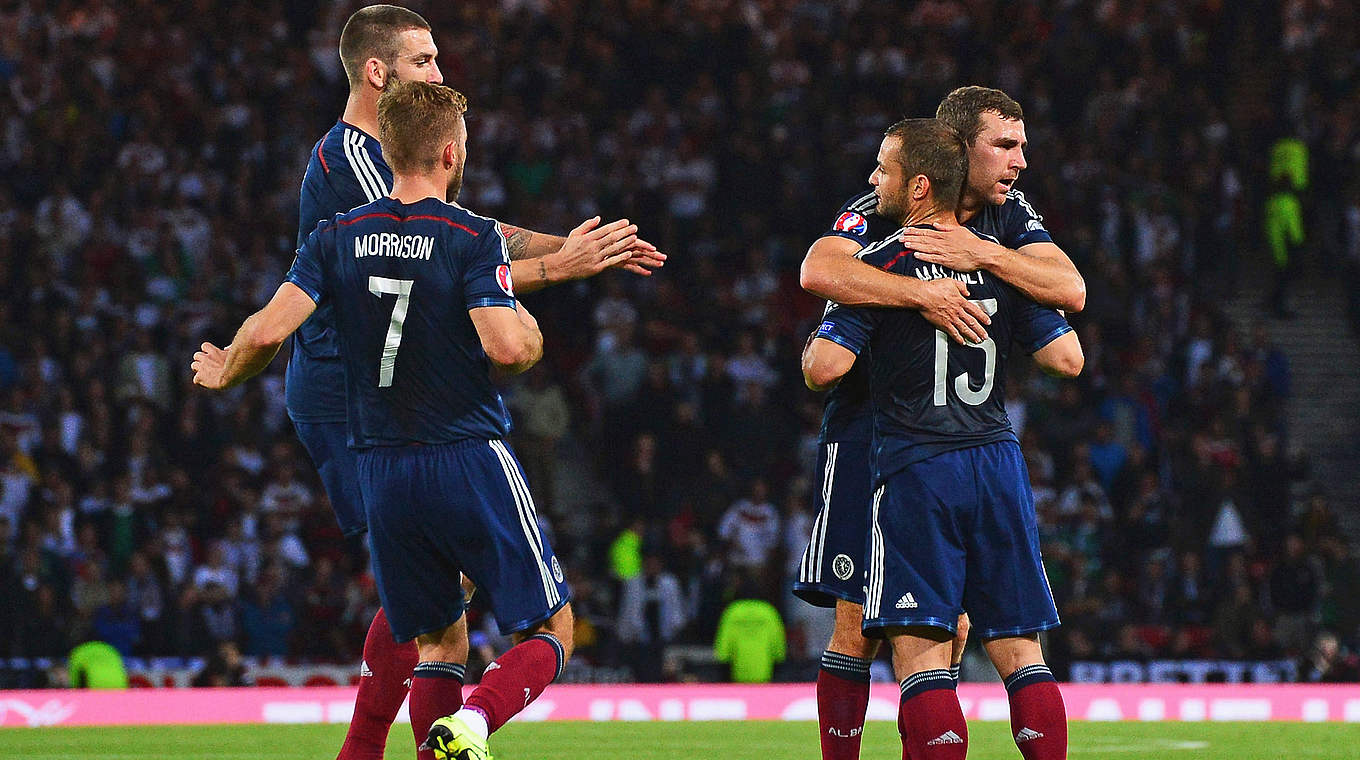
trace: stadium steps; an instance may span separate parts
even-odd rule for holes
[[[1265,322],[1271,341],[1288,355],[1291,372],[1291,395],[1287,408],[1289,437],[1306,455],[1310,464],[1308,479],[1301,489],[1320,486],[1327,494],[1333,510],[1348,535],[1360,541],[1360,392],[1360,338],[1352,329],[1346,317],[1346,298],[1341,281],[1310,268],[1291,286],[1290,301],[1296,316],[1287,320],[1268,318]],[[1248,265],[1240,292],[1223,304],[1225,312],[1233,319],[1241,335],[1249,340],[1252,328],[1269,312],[1268,301],[1274,272],[1261,260]]]

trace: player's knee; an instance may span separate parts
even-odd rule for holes
[[[562,645],[564,654],[564,663],[569,660],[574,650],[574,616],[570,604],[567,604],[547,621],[546,630],[554,635]]]
[[[533,636],[541,634],[548,634],[554,637],[561,645],[563,653],[563,664],[569,660],[574,649],[574,617],[569,603],[545,621],[528,629],[515,634],[511,639],[517,644]]]
[[[852,602],[841,600],[836,603],[834,628],[828,647],[831,651],[863,659],[870,659],[877,655],[879,645],[879,641],[865,638],[862,633],[863,607]]]
[[[880,644],[878,640],[864,638],[859,623],[844,624],[838,619],[827,648],[831,651],[863,659],[871,659],[876,656]]]
[[[1005,678],[1020,668],[1030,665],[1045,663],[1037,634],[1027,634],[1019,636],[995,638],[984,642],[984,648],[1001,678]]]
[[[439,631],[419,635],[416,641],[420,662],[442,662],[465,663],[468,657],[469,645],[465,617],[461,617],[455,623]]]

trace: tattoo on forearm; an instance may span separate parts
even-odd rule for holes
[[[528,257],[528,250],[530,241],[533,235],[531,231],[516,227],[502,224],[502,232],[506,240],[508,254],[511,260],[518,260]]]
[[[538,274],[540,281],[547,283],[548,280],[546,272],[546,266],[544,260],[540,258],[539,263]]]

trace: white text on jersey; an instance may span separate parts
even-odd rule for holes
[[[427,260],[431,258],[435,238],[430,236],[410,235],[399,235],[395,233],[373,233],[355,237],[355,257],[380,256]]]

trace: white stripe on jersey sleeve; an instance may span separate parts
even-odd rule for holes
[[[375,200],[381,196],[368,173],[366,168],[357,156],[356,138],[361,140],[362,136],[353,130],[346,129],[344,133],[342,143],[346,158],[366,198],[370,202]]]
[[[1012,189],[1007,192],[1007,197],[1013,199],[1034,219],[1042,223],[1043,218],[1026,199],[1023,193],[1017,189]]]
[[[873,191],[868,191],[863,195],[851,202],[848,207],[851,211],[863,214],[875,212],[879,200]]]
[[[370,171],[370,175],[380,196],[387,196],[388,190],[380,172],[376,168],[369,152],[365,146],[366,138],[360,135],[356,145],[356,149],[360,158]]]

